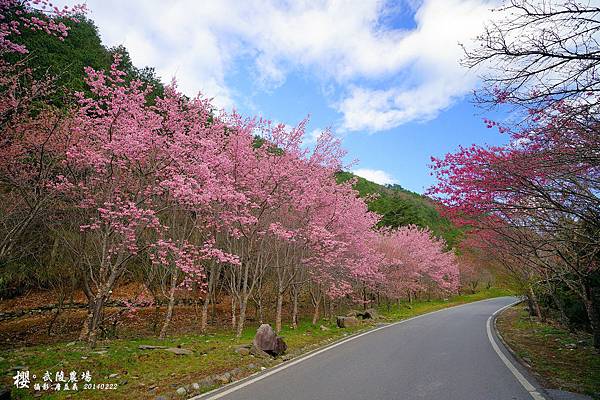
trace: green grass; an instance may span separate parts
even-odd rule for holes
[[[600,357],[592,345],[591,335],[585,332],[570,332],[553,322],[541,322],[529,316],[522,305],[518,305],[504,312],[498,319],[498,328],[503,337],[520,358],[530,366],[532,370],[547,387],[592,395],[600,399]],[[571,347],[574,343],[576,348]]]
[[[233,351],[236,345],[250,343],[255,332],[255,326],[245,330],[241,338],[237,339],[228,331],[205,335],[180,335],[161,340],[154,338],[111,340],[102,342],[96,350],[91,350],[81,343],[63,343],[21,348],[0,352],[0,367],[4,372],[4,383],[12,385],[13,367],[22,366],[37,376],[36,382],[40,382],[45,371],[55,372],[63,370],[67,376],[70,370],[80,372],[90,370],[93,383],[119,383],[117,390],[82,390],[82,384],[78,392],[45,393],[44,399],[64,399],[69,393],[72,399],[126,399],[130,400],[152,398],[159,395],[172,396],[178,387],[196,382],[209,375],[225,372],[237,367],[246,367],[250,364],[256,364],[255,370],[247,370],[247,374],[258,371],[261,366],[267,367],[280,363],[282,359],[264,360],[250,356],[242,357]],[[371,329],[377,322],[363,323],[360,327],[341,329],[336,327],[334,322],[322,319],[315,327],[308,320],[302,321],[296,331],[285,324],[281,333],[288,345],[288,354],[298,355],[360,331]],[[456,296],[449,299],[395,304],[391,305],[389,311],[384,304],[379,309],[384,319],[390,322],[460,304],[510,294],[504,290],[490,289],[471,295]],[[180,346],[193,351],[193,355],[179,356],[160,350],[138,350],[140,344],[162,345],[172,347]],[[32,390],[20,390],[14,392],[15,398],[32,398]],[[319,325],[325,325],[329,330],[321,330]],[[108,378],[112,374],[119,374],[117,378]],[[153,386],[158,386],[153,391],[148,390]]]

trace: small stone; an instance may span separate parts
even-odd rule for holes
[[[187,390],[183,387],[179,387],[176,391],[177,394],[181,396],[185,396],[187,394]]]
[[[206,389],[211,387],[215,385],[216,383],[214,378],[212,377],[207,377],[198,382],[200,389]]]
[[[321,332],[322,331],[328,331],[331,329],[323,325],[320,325]]]
[[[259,348],[253,345],[250,350],[251,354],[258,357],[263,358],[269,358],[270,356],[270,355]]]
[[[242,356],[246,356],[250,354],[250,348],[243,346],[236,348],[235,352]]]
[[[82,355],[81,359],[85,360],[89,358],[87,356],[83,356]]]
[[[111,374],[107,377],[110,379],[111,379],[115,378],[119,376],[119,374],[115,373]]]
[[[158,396],[154,399],[157,400],[169,400],[164,396]]]
[[[261,366],[261,370],[266,370],[266,368]]]
[[[194,384],[193,382],[191,386],[193,388],[191,389],[198,390],[200,389],[200,385],[197,382],[194,382]]]
[[[101,350],[99,351],[95,351],[92,353],[97,354],[103,355],[101,354],[105,354],[108,352],[105,350]]]
[[[248,365],[247,368],[251,370],[256,368],[256,365],[252,363]]]
[[[163,346],[158,346],[142,344],[138,346],[138,349],[143,350],[161,349],[165,349],[167,347]]]
[[[193,353],[193,351],[186,349],[176,347],[174,348],[166,348],[165,351],[168,351],[173,353],[177,355],[192,355]]]
[[[65,345],[68,347],[73,346],[77,343],[74,341],[72,342],[70,342]]]
[[[337,326],[340,328],[344,328],[353,327],[359,325],[359,320],[355,317],[348,317],[338,316],[336,320]]]
[[[230,382],[232,377],[231,374],[232,373],[226,372],[223,374],[218,376],[217,379],[221,384],[226,384]]]
[[[565,348],[570,349],[572,350],[577,348],[577,344],[573,343],[570,343],[565,345]]]

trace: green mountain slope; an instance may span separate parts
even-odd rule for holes
[[[449,247],[453,247],[460,241],[461,231],[448,220],[440,215],[433,202],[427,197],[407,190],[398,185],[389,185],[383,186],[345,171],[337,174],[338,182],[343,182],[353,178],[357,180],[354,188],[359,191],[361,198],[370,195],[376,195],[374,199],[369,201],[369,210],[381,214],[380,226],[395,228],[406,225],[413,224],[423,227],[428,227],[435,235],[444,239]]]

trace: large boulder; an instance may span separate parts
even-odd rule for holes
[[[336,320],[337,326],[340,328],[344,328],[353,327],[359,325],[359,320],[355,317],[350,317],[338,316]]]
[[[362,313],[362,318],[365,319],[378,319],[379,317],[378,311],[374,308],[369,308]]]
[[[253,341],[253,345],[257,348],[273,356],[278,356],[282,354],[287,350],[287,346],[282,337],[278,336],[269,324],[262,324],[258,329],[255,336]]]

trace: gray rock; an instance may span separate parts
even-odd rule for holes
[[[179,387],[176,391],[176,393],[180,396],[185,396],[187,394],[187,390],[183,387]]]
[[[157,400],[169,400],[164,396],[158,396],[154,399]]]
[[[143,350],[161,349],[166,349],[166,346],[158,346],[142,344],[138,346],[138,349]]]
[[[232,377],[231,374],[232,373],[226,372],[217,377],[217,381],[222,384],[226,384],[230,382]]]
[[[201,390],[209,388],[215,385],[216,383],[214,378],[212,377],[207,377],[198,382],[198,384]]]
[[[359,325],[359,320],[355,317],[348,317],[338,316],[336,320],[337,326],[341,328],[346,328],[355,326]]]
[[[115,373],[111,374],[107,377],[110,379],[111,379],[115,378],[119,376],[119,374]]]
[[[230,372],[232,376],[237,378],[238,377],[243,373],[243,369],[241,368],[236,368],[230,371]]]
[[[320,325],[321,332],[322,331],[328,331],[331,329],[323,325]]]
[[[253,345],[250,350],[250,353],[254,356],[261,358],[268,358],[272,357],[270,355],[259,348]]]
[[[271,355],[276,356],[283,354],[287,350],[287,346],[285,342],[282,337],[276,335],[275,331],[271,327],[269,324],[262,324],[258,329],[254,338],[253,342],[253,346]]]
[[[379,318],[379,314],[377,310],[374,308],[370,308],[368,309],[362,313],[362,318],[365,319],[377,319]]]
[[[256,368],[256,365],[253,363],[252,363],[248,365],[247,368],[247,369],[252,370]]]
[[[235,352],[242,356],[246,356],[250,354],[250,352],[251,346],[240,346],[235,349]]]
[[[200,385],[198,383],[194,382],[195,383],[192,383],[191,387],[193,388],[191,389],[198,390],[200,389]]]
[[[179,348],[175,347],[176,348],[166,348],[165,351],[171,352],[177,355],[192,355],[193,353],[194,352],[188,349]]]

